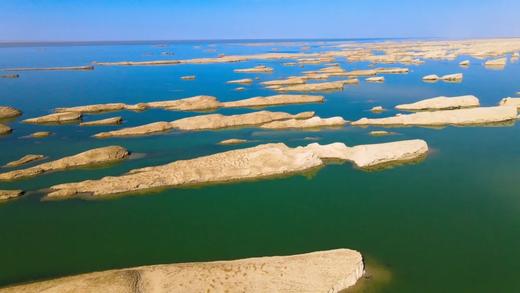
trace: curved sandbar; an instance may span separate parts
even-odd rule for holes
[[[341,117],[323,118],[316,116],[306,119],[292,119],[279,121],[275,121],[261,125],[260,128],[273,129],[292,129],[311,128],[334,127],[338,127],[343,126],[348,122]]]
[[[4,135],[8,134],[12,132],[12,129],[8,126],[1,123],[0,124],[0,135]]]
[[[7,106],[0,106],[0,119],[4,119],[13,118],[22,115],[22,112],[19,110],[15,108]]]
[[[0,201],[3,201],[15,198],[20,196],[23,195],[24,191],[22,190],[0,190]]]
[[[103,119],[92,121],[84,122],[80,123],[80,126],[95,126],[114,125],[121,124],[123,120],[122,117],[118,116],[116,117],[114,117]]]
[[[472,95],[463,95],[465,96],[449,97],[443,96],[426,99],[414,103],[397,105],[395,108],[401,110],[417,111],[422,110],[441,110],[452,109],[465,108],[476,107],[480,106],[479,99]]]
[[[512,121],[516,120],[517,116],[517,111],[516,107],[500,106],[490,107],[473,108],[427,112],[420,112],[409,114],[402,114],[391,117],[383,118],[377,118],[371,119],[365,118],[352,122],[351,125],[362,126],[367,125],[390,126],[440,126],[455,125],[460,126],[498,123]]]
[[[289,256],[281,256],[261,257],[224,261],[171,264],[146,266],[99,272],[85,274],[5,288],[1,292],[118,292],[125,293],[140,292],[144,293],[151,292],[285,292],[323,292],[336,293],[354,285],[364,272],[364,266],[362,256],[358,251],[346,249],[337,249]]]
[[[86,65],[88,66],[75,66],[55,67],[43,67],[39,68],[35,67],[30,67],[12,68],[2,69],[5,71],[85,71],[94,70],[94,66],[90,65]]]
[[[80,112],[59,112],[61,113],[56,113],[42,116],[34,118],[23,120],[24,123],[40,124],[51,123],[63,123],[67,122],[78,121],[81,119],[82,115]]]
[[[53,171],[57,171],[91,165],[114,162],[121,160],[127,157],[129,153],[125,148],[118,146],[108,146],[94,149],[53,161],[48,162],[25,169],[16,170],[4,173],[0,173],[0,180],[13,180],[31,176],[33,176]]]
[[[105,177],[98,180],[89,180],[80,182],[60,184],[50,187],[49,198],[67,198],[80,194],[99,196],[130,192],[134,192],[162,187],[177,187],[186,185],[215,183],[233,181],[239,181],[276,176],[287,175],[301,172],[326,164],[322,159],[335,159],[352,161],[357,166],[363,168],[369,168],[383,164],[414,160],[423,156],[428,152],[428,146],[424,140],[407,140],[389,143],[349,147],[342,143],[336,143],[327,145],[311,144],[305,147],[291,148],[282,143],[270,144],[265,144],[249,148],[234,150],[188,160],[180,160],[165,165],[149,167],[132,170],[124,175]]]
[[[118,137],[144,135],[162,132],[166,132],[173,129],[177,129],[186,131],[203,130],[237,127],[256,126],[277,120],[296,119],[305,119],[314,116],[314,112],[303,112],[295,115],[283,112],[259,111],[245,114],[231,115],[214,114],[202,115],[184,118],[169,122],[162,121],[134,127],[127,128],[106,132],[99,133],[93,136],[97,138]]]
[[[330,82],[314,83],[308,83],[304,84],[287,86],[283,87],[276,88],[275,90],[283,92],[293,91],[310,92],[327,91],[338,90],[342,90],[345,84],[358,84],[360,80],[356,79],[347,79],[349,80],[334,81]]]
[[[236,101],[226,102],[221,103],[224,108],[247,107],[262,107],[278,105],[298,104],[309,103],[320,103],[324,101],[324,97],[317,95],[272,95],[274,96],[259,97],[255,97]]]
[[[34,161],[43,159],[44,157],[44,155],[40,155],[28,154],[30,155],[26,155],[19,159],[15,161],[10,162],[3,166],[5,168],[11,168],[20,166]]]

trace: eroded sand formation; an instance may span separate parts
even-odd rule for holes
[[[273,68],[261,65],[258,66],[250,68],[239,69],[235,69],[234,72],[241,73],[269,73],[273,72]]]
[[[117,117],[113,117],[104,119],[97,120],[85,122],[80,123],[80,126],[95,126],[114,125],[121,124],[123,120],[122,117],[118,116]]]
[[[353,286],[364,273],[364,266],[362,256],[358,251],[346,249],[337,249],[296,255],[263,257],[224,261],[155,265],[99,272],[85,274],[5,288],[0,292],[117,292],[124,293],[141,292],[145,293],[150,292],[264,292],[323,292],[336,293]]]
[[[366,125],[389,126],[440,126],[455,125],[459,126],[472,125],[481,125],[506,122],[517,120],[517,111],[516,107],[506,106],[498,106],[496,107],[486,107],[436,111],[428,112],[420,112],[409,114],[399,114],[393,117],[381,118],[363,118],[357,121],[352,122],[351,125],[361,126]]]
[[[16,117],[22,115],[22,112],[19,110],[12,107],[6,106],[0,106],[0,119],[7,119]]]
[[[312,128],[335,127],[340,127],[345,125],[348,122],[341,117],[323,118],[316,116],[306,119],[292,119],[279,121],[275,121],[261,125],[260,128],[273,129],[291,129]]]
[[[478,107],[480,104],[478,98],[472,95],[463,95],[465,96],[449,97],[441,96],[422,100],[414,103],[397,105],[395,108],[399,110],[417,111],[424,110],[437,110],[454,109],[463,108]]]
[[[500,106],[513,106],[519,108],[520,108],[520,97],[506,97],[508,98],[503,98],[499,103]]]
[[[19,159],[8,163],[3,166],[5,168],[11,168],[16,167],[35,161],[43,159],[44,157],[43,155],[39,155],[29,154],[30,155],[26,155]]]
[[[306,103],[320,103],[324,101],[324,97],[317,95],[272,95],[274,96],[260,97],[255,97],[236,101],[226,102],[222,102],[222,107],[226,108],[243,107],[261,107],[279,105],[297,104]]]
[[[228,140],[223,140],[218,143],[218,144],[223,145],[230,145],[246,143],[248,141],[244,139],[226,139]]]
[[[143,125],[106,132],[98,133],[93,137],[102,138],[112,137],[135,136],[144,135],[170,131],[173,129],[188,131],[219,129],[237,127],[258,126],[272,121],[292,119],[305,119],[314,116],[314,112],[303,112],[295,115],[283,112],[259,111],[245,114],[230,115],[214,114],[202,115],[184,118],[169,122],[162,121]]]
[[[62,123],[78,121],[81,119],[82,115],[80,112],[59,112],[61,113],[56,113],[38,117],[24,120],[22,122],[36,124],[57,123]]]
[[[20,190],[0,190],[0,201],[5,201],[11,199],[16,198],[22,195],[23,195],[24,191]]]
[[[61,184],[50,187],[48,198],[66,198],[81,194],[97,196],[139,191],[162,187],[177,187],[187,185],[246,180],[299,173],[326,164],[322,159],[334,159],[351,161],[360,168],[368,168],[385,164],[414,160],[426,154],[428,150],[427,144],[422,140],[407,140],[397,142],[349,147],[342,143],[336,143],[327,145],[311,144],[305,147],[291,148],[282,143],[261,145],[249,148],[234,150],[188,160],[179,160],[169,164],[132,170],[124,175],[107,177],[97,180],[89,180],[80,182]]]
[[[12,129],[8,126],[1,123],[0,124],[0,135],[4,135],[8,134],[12,132]]]
[[[358,79],[349,79],[345,80],[335,81],[330,82],[312,83],[279,87],[275,88],[275,90],[283,92],[288,92],[292,91],[299,92],[314,92],[327,91],[342,90],[346,84],[356,84],[360,83]]]
[[[61,159],[40,164],[33,167],[2,173],[0,173],[0,180],[12,180],[24,178],[26,177],[39,175],[48,172],[57,171],[91,165],[110,163],[121,160],[127,157],[129,153],[126,149],[119,146],[110,146],[106,147],[103,147],[90,150],[71,156],[65,157]]]

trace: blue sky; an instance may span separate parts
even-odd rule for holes
[[[104,40],[167,40],[190,39],[258,39],[295,38],[363,38],[386,37],[435,37],[452,38],[520,36],[520,0],[437,0],[433,1],[413,0],[391,1],[377,0],[179,0],[41,0],[0,0],[0,41],[81,41]]]

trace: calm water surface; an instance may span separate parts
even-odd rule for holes
[[[0,182],[0,189],[21,188],[30,192],[20,199],[0,204],[0,286],[78,273],[150,264],[233,259],[255,256],[284,255],[344,247],[359,250],[364,255],[373,278],[366,282],[364,292],[514,292],[520,289],[520,190],[520,130],[518,124],[504,127],[397,128],[398,136],[370,137],[367,132],[381,128],[345,127],[341,129],[316,131],[269,131],[252,128],[190,133],[172,132],[157,136],[95,140],[90,135],[118,127],[43,126],[22,124],[19,119],[7,123],[15,130],[12,135],[0,137],[0,165],[28,154],[42,154],[54,159],[96,147],[118,144],[140,155],[121,163],[101,168],[66,171],[13,182]],[[351,145],[417,138],[426,140],[432,150],[426,161],[375,172],[360,171],[349,164],[329,165],[314,173],[279,179],[193,188],[171,189],[138,195],[101,200],[41,201],[43,194],[37,191],[55,184],[121,174],[131,169],[271,142],[283,142],[291,146],[307,145],[306,137],[316,137],[320,143],[341,142]],[[224,64],[141,67],[98,67],[92,72],[22,72],[19,79],[0,79],[0,104],[13,106],[23,110],[25,118],[50,113],[55,107],[114,102],[132,103],[181,98],[202,94],[215,96],[225,101],[275,93],[260,87],[259,81],[281,78],[320,68],[324,65],[307,65],[303,68],[282,66],[283,60]],[[312,110],[322,117],[340,115],[349,121],[365,117],[394,115],[394,110],[375,115],[368,110],[377,104],[389,109],[398,104],[441,95],[475,94],[485,106],[497,104],[499,100],[520,90],[520,64],[510,64],[503,70],[486,70],[476,58],[467,70],[456,65],[464,56],[454,61],[427,61],[423,66],[410,66],[411,72],[405,75],[387,75],[383,84],[369,84],[363,81],[357,86],[346,86],[342,92],[325,93],[326,103],[275,107],[268,110],[296,113]],[[174,58],[214,57],[220,54],[244,54],[268,52],[276,48],[281,52],[299,52],[301,45],[272,45],[246,46],[229,43],[172,43],[165,47],[143,44],[73,46],[0,47],[0,68],[23,66],[63,66],[84,65],[94,61],[150,60]],[[150,110],[138,113],[128,111],[86,116],[86,120],[122,115],[126,127],[158,121],[169,121],[199,113]],[[423,83],[420,78],[427,74],[445,74],[464,72],[463,83]],[[275,68],[272,74],[239,74],[232,70],[262,64]],[[242,92],[236,92],[228,80],[258,76],[259,80]],[[218,146],[217,141],[230,138],[243,138],[251,141],[241,146]],[[22,138],[32,132],[50,130],[55,134],[43,139]],[[350,63],[338,59],[345,69],[366,69],[367,63]],[[252,112],[251,108],[217,111],[226,114]],[[310,51],[329,50],[315,42]],[[194,81],[181,81],[183,75],[197,75]],[[160,55],[165,51],[175,52],[174,56]]]

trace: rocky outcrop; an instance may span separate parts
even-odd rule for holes
[[[273,72],[273,68],[261,65],[251,68],[239,69],[235,69],[234,72],[239,73],[269,73]]]
[[[2,69],[5,71],[85,71],[94,70],[94,66],[90,65],[86,65],[88,66],[75,66],[55,67],[39,67],[41,68],[35,67],[30,67],[10,68]]]
[[[358,126],[369,125],[392,126],[440,126],[455,125],[459,126],[472,125],[481,125],[514,121],[517,117],[517,109],[514,107],[496,106],[498,107],[488,107],[447,110],[428,112],[420,112],[409,114],[399,114],[392,117],[371,119],[363,118],[350,124]]]
[[[6,106],[0,106],[0,120],[3,119],[7,119],[16,117],[21,115],[22,113],[21,111],[12,107]]]
[[[49,198],[65,198],[74,196],[78,194],[88,194],[92,196],[98,196],[139,191],[162,187],[177,187],[187,185],[237,181],[286,175],[302,172],[325,164],[322,159],[335,159],[352,161],[357,166],[363,168],[369,168],[391,163],[413,160],[425,155],[428,150],[426,142],[419,140],[409,140],[390,143],[349,147],[341,143],[336,143],[328,145],[311,144],[305,147],[291,148],[282,143],[274,144],[266,144],[248,148],[229,151],[188,160],[180,160],[165,165],[135,169],[123,175],[106,177],[98,180],[89,180],[80,182],[60,184],[50,187]]]
[[[356,79],[349,79],[347,80],[343,80],[330,82],[314,83],[307,83],[305,84],[288,86],[276,88],[277,91],[286,92],[292,91],[309,92],[331,91],[338,90],[342,90],[345,84],[358,84],[360,80]]]
[[[34,138],[44,138],[49,136],[52,135],[52,132],[48,131],[38,131],[40,132],[35,132],[29,135],[29,137]]]
[[[8,134],[12,132],[12,129],[8,126],[1,123],[0,124],[0,135],[4,135]]]
[[[281,256],[261,257],[224,261],[153,265],[91,273],[5,288],[3,292],[7,293],[12,292],[112,292],[129,293],[140,292],[144,293],[161,292],[299,292],[325,292],[334,293],[342,291],[354,285],[359,278],[364,274],[364,266],[362,256],[359,252],[347,249],[336,249],[289,256]]]
[[[432,75],[427,75],[422,78],[423,81],[432,82],[438,81],[440,78],[440,77],[434,74],[430,74]]]
[[[103,119],[92,121],[84,122],[80,123],[80,126],[97,126],[112,125],[116,125],[121,124],[123,120],[122,117],[118,116],[116,117],[114,117]]]
[[[43,159],[44,157],[43,155],[39,155],[29,154],[30,155],[26,155],[19,159],[15,161],[10,162],[3,166],[5,168],[12,168],[16,167],[35,161]]]
[[[294,115],[283,112],[260,111],[244,114],[232,115],[212,114],[189,117],[169,122],[157,122],[140,126],[128,128],[107,132],[98,133],[93,137],[102,138],[113,137],[136,136],[164,132],[174,129],[189,131],[215,129],[237,127],[256,126],[277,120],[298,119],[305,119],[313,116],[315,112],[304,112]]]
[[[499,103],[500,106],[511,106],[515,107],[520,108],[520,97],[516,98],[512,97],[505,97],[507,98],[503,98]]]
[[[245,79],[241,79],[228,81],[225,83],[230,84],[249,84],[253,83],[253,79],[247,78]]]
[[[36,124],[57,123],[62,123],[78,121],[81,119],[82,115],[80,112],[59,112],[61,113],[56,113],[43,116],[24,120],[22,122]]]
[[[235,101],[227,102],[223,102],[222,106],[226,108],[243,107],[262,107],[280,105],[294,104],[313,103],[320,103],[324,101],[324,97],[316,95],[272,95],[274,96],[260,97],[256,97]]]
[[[474,107],[478,107],[480,104],[478,98],[472,95],[465,95],[463,96],[451,97],[447,97],[443,96],[431,98],[419,101],[414,103],[397,105],[395,108],[399,110],[419,111],[422,110],[440,110],[453,109]]]
[[[24,191],[22,190],[0,190],[0,202],[19,197],[24,194]]]
[[[245,143],[248,141],[244,139],[226,139],[228,140],[223,140],[218,143],[218,144],[223,145],[232,145]]]
[[[441,79],[446,82],[458,82],[462,81],[463,77],[463,74],[461,73],[457,73],[453,74],[450,74],[442,76]]]
[[[292,119],[279,121],[275,121],[261,125],[260,128],[273,129],[287,129],[310,128],[335,127],[339,127],[344,125],[348,122],[341,117],[322,118],[316,116],[311,118],[305,119]]]
[[[112,162],[119,161],[127,157],[129,153],[125,148],[118,146],[111,146],[107,147],[103,147],[90,150],[71,156],[65,157],[61,159],[40,164],[33,167],[2,173],[0,173],[0,180],[13,180],[38,175],[49,172],[99,164],[111,163]]]

